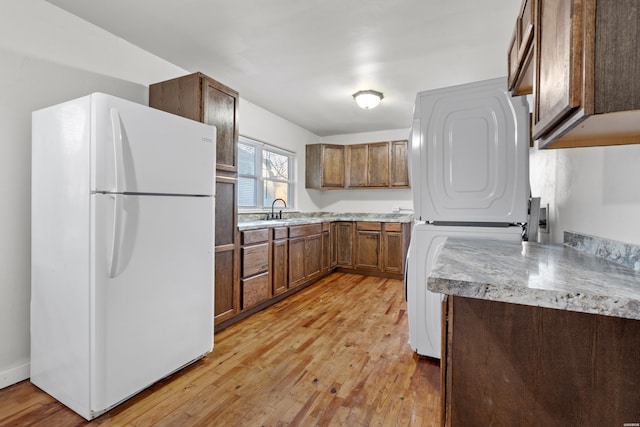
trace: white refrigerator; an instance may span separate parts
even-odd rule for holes
[[[506,79],[499,78],[490,80],[418,93],[415,105],[413,123],[410,136],[411,148],[409,159],[414,205],[414,221],[410,246],[408,252],[405,285],[408,312],[410,345],[418,354],[434,358],[441,358],[442,296],[427,290],[427,280],[439,253],[448,236],[501,239],[516,241],[522,240],[523,225],[527,219],[529,192],[528,167],[529,139],[529,107],[524,97],[513,98],[507,90]]]
[[[92,419],[162,378],[205,355],[213,349],[214,229],[214,194],[215,128],[145,106],[104,94],[96,93],[34,112],[32,116],[32,262],[31,317],[31,382],[88,420]]]

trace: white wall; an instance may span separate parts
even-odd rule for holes
[[[549,150],[532,149],[530,153],[530,179],[533,196],[541,196],[541,205],[549,204],[551,229],[549,234],[540,234],[544,242],[563,242],[563,231],[570,231],[591,235],[633,244],[640,244],[640,145],[596,147]]]
[[[328,191],[316,190],[307,190],[311,199],[317,210],[344,213],[391,213],[396,208],[407,210],[413,210],[413,203],[411,189],[369,189],[365,190],[332,190]],[[322,138],[321,142],[347,145],[361,143],[377,142],[399,140],[406,140],[409,136],[409,129],[398,129],[385,131],[349,134],[331,136]]]

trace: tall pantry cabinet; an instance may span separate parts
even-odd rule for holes
[[[201,73],[193,74],[150,85],[149,94],[149,106],[211,125],[215,125],[217,130],[216,167],[215,244],[215,326],[239,313],[240,300],[238,286],[239,280],[239,261],[236,229],[237,225],[236,197],[237,175],[237,145],[239,133],[238,122],[238,107],[239,99],[238,92]]]

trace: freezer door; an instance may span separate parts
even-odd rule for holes
[[[417,97],[411,136],[412,142],[411,170],[416,218],[425,221],[472,222],[492,222],[507,223],[526,222],[527,202],[529,195],[528,174],[529,126],[528,106],[524,97],[512,98],[508,92],[504,78],[419,93]]]
[[[216,133],[214,127],[115,97],[99,93],[90,94],[92,127],[91,142],[91,190],[97,192],[212,195],[214,190],[215,141]]]
[[[438,256],[448,237],[483,238],[516,241],[521,240],[522,228],[517,226],[511,227],[466,227],[438,226],[427,224],[416,224],[413,228],[407,263],[406,287],[409,328],[409,339],[412,349],[421,355],[439,359],[441,355],[441,346],[442,330],[441,319],[442,313],[441,309],[442,295],[428,291],[427,280],[433,268]]]
[[[95,255],[92,259],[91,376],[91,403],[94,416],[100,413],[211,350],[213,346],[213,314],[214,260],[213,197],[140,196],[113,194],[98,194],[90,196],[95,220],[92,244]]]

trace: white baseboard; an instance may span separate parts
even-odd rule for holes
[[[20,366],[3,371],[0,371],[0,389],[7,387],[30,377],[30,363],[28,362]]]

